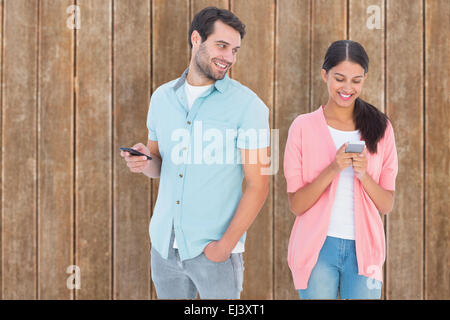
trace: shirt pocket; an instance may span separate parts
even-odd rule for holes
[[[240,155],[237,151],[237,129],[236,125],[230,122],[217,120],[206,119],[202,120],[196,120],[202,122],[202,127],[203,159],[206,164],[235,164]]]

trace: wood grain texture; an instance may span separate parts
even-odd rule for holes
[[[4,7],[3,0],[0,0],[0,138],[3,137],[2,129],[3,125],[2,118],[3,120],[3,85],[4,81],[3,74],[3,48],[4,38],[3,29],[3,20]],[[3,139],[1,138],[0,141],[0,231],[1,233],[3,222],[3,218],[2,220],[3,212],[3,155]],[[4,261],[2,253],[2,237],[0,234],[0,299],[3,299],[3,261]]]
[[[387,95],[387,112],[393,124],[398,155],[399,169],[396,184],[395,205],[394,209],[387,217],[388,242],[387,247],[386,273],[388,285],[386,295],[386,299],[423,299],[423,207],[424,203],[423,194],[424,189],[423,172],[424,167],[423,122],[423,16],[422,1],[387,0],[387,37],[386,41],[387,63],[386,67]]]
[[[151,299],[150,268],[150,244],[148,232],[151,204],[150,192],[151,188],[150,180],[144,175],[130,172],[124,160],[120,155],[120,147],[130,147],[139,142],[146,144],[148,135],[145,122],[150,94],[150,63],[150,2],[146,0],[114,0],[114,46],[113,51],[114,63],[113,124],[114,130],[113,143],[114,167],[113,178],[113,194],[114,218],[113,222],[114,244],[114,268],[113,273],[114,299]]]
[[[153,0],[153,7],[153,31],[152,39],[153,37],[152,49],[153,79],[152,84],[153,90],[164,83],[178,78],[189,64],[189,56],[190,50],[188,42],[188,32],[190,24],[189,13],[189,0],[183,0],[168,1],[162,0]],[[177,33],[166,32],[173,29],[173,25],[177,25]]]
[[[327,87],[321,77],[321,70],[326,51],[333,41],[346,39],[347,15],[347,0],[312,0],[312,19],[311,26],[312,30],[311,59],[311,76],[310,111],[315,111],[320,105],[328,103],[328,94]],[[323,14],[325,13],[335,13],[333,14]]]
[[[425,288],[424,299],[449,299],[450,295],[450,252],[449,248],[450,238],[449,199],[450,189],[448,184],[450,171],[449,162],[449,126],[450,120],[448,111],[450,87],[448,73],[450,62],[448,29],[450,31],[450,2],[445,0],[426,1],[425,59],[426,63],[425,84],[425,162],[425,254]]]
[[[264,102],[270,111],[270,127],[273,128],[273,95],[274,85],[273,81],[274,73],[274,30],[275,6],[274,1],[266,0],[234,0],[231,4],[231,9],[246,26],[247,33],[241,43],[241,48],[238,55],[236,63],[232,71],[232,77],[254,91]],[[243,291],[241,295],[241,299],[273,299],[273,194],[270,192],[262,209],[248,231],[245,246],[244,260],[245,267]],[[270,177],[269,190],[273,189],[273,177]],[[263,17],[265,23],[260,23]]]
[[[36,141],[37,130],[36,126],[37,52],[38,10],[37,3],[24,0],[6,2],[4,7],[5,13],[4,46],[8,48],[4,55],[2,86],[2,158],[1,162],[2,170],[2,220],[1,224],[2,250],[2,299],[36,299],[36,162],[37,158]],[[20,152],[11,152],[19,148]]]
[[[76,78],[77,82],[76,101],[76,213],[76,265],[80,267],[82,288],[75,291],[77,299],[112,299],[112,159],[111,155],[112,125],[111,121],[112,59],[111,51],[112,39],[112,2],[108,0],[80,0],[76,3],[80,6],[82,20],[81,27],[76,33]]]
[[[277,15],[276,22],[276,60],[275,67],[276,71],[274,121],[274,128],[279,130],[279,170],[275,176],[274,199],[274,266],[273,270],[274,282],[274,299],[298,299],[298,294],[294,286],[291,273],[287,261],[287,253],[290,234],[296,216],[290,212],[288,203],[286,182],[283,169],[283,162],[285,146],[290,125],[297,116],[309,112],[310,108],[309,102],[310,78],[310,54],[311,0],[289,0],[287,1],[278,1],[276,11]]]
[[[191,0],[191,10],[190,21],[193,21],[192,20],[196,13],[197,13],[201,10],[207,7],[212,6],[220,8],[229,10],[229,1],[227,0]]]
[[[371,104],[383,112],[385,112],[385,39],[385,30],[384,26],[385,20],[384,14],[385,10],[384,0],[372,1],[374,0],[349,0],[349,15],[348,28],[349,32],[348,36],[350,40],[359,42],[364,48],[369,58],[369,67],[368,76],[364,84],[360,97],[365,101]],[[382,290],[382,299],[385,299],[386,282],[384,278]],[[382,221],[386,227],[386,218],[382,214]],[[383,275],[384,273],[384,264],[383,266]]]
[[[73,100],[74,30],[68,28],[66,23],[69,16],[65,11],[74,2],[67,0],[40,0],[40,22],[39,68],[38,151],[38,228],[39,232],[38,255],[39,299],[73,299],[73,290],[68,289],[67,280],[71,274],[66,274],[66,269],[74,263],[74,199],[74,113]]]

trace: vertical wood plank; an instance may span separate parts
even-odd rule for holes
[[[396,184],[395,206],[393,211],[387,216],[388,244],[388,257],[386,265],[387,283],[386,299],[421,299],[423,295],[423,195],[424,188],[423,175],[424,162],[423,145],[423,30],[423,9],[421,0],[408,1],[404,0],[387,0],[387,37],[386,41],[387,63],[386,67],[387,95],[387,111],[394,128],[399,161],[399,171]]]
[[[78,0],[82,19],[80,28],[76,33],[76,78],[77,82],[76,101],[76,216],[76,265],[80,267],[82,278],[82,289],[76,291],[76,299],[111,299],[112,271],[112,250],[111,246],[112,220],[112,182],[111,133],[112,135],[111,106],[112,72],[111,68],[112,8],[112,0]]]
[[[3,73],[3,45],[4,41],[3,26],[3,15],[4,9],[3,0],[0,0],[0,299],[3,299],[3,259],[2,255],[3,249],[2,240],[3,220],[2,215],[3,217],[3,151],[2,153],[3,145],[3,130],[2,132],[3,125],[2,121],[3,117],[3,86],[4,82]]]
[[[73,291],[67,288],[66,281],[69,276],[66,272],[67,267],[73,265],[73,208],[74,204],[73,197],[74,143],[73,124],[74,120],[73,99],[73,71],[74,57],[73,52],[74,38],[74,31],[66,26],[67,20],[70,15],[65,11],[74,1],[66,0],[40,0],[40,14],[41,28],[40,32],[39,83],[39,132],[38,146],[39,150],[38,163],[38,187],[39,241],[38,245],[39,253],[38,259],[39,293],[38,298],[45,299],[72,299]]]
[[[189,18],[189,0],[179,0],[173,1],[157,0],[153,0],[152,15],[152,93],[161,85],[167,82],[178,78],[189,65],[190,49],[188,42],[188,33],[191,21]],[[152,179],[152,212],[157,199],[159,184],[159,179]],[[155,290],[153,289],[152,296],[155,300],[157,297]],[[176,31],[172,26],[177,25]]]
[[[450,30],[450,2],[445,0],[426,1],[425,59],[426,63],[425,70],[425,118],[425,139],[425,192],[425,288],[424,299],[450,299],[450,281],[449,268],[450,254],[449,245],[450,241],[449,198],[449,133],[449,113],[447,109],[450,104],[449,97],[450,88],[448,74],[450,63],[448,30]]]
[[[120,147],[130,147],[138,142],[147,143],[147,132],[145,122],[150,94],[150,2],[146,0],[114,0],[114,71],[113,88],[114,109],[113,124],[114,128],[113,147],[114,160],[113,169],[114,183],[113,187],[114,209],[114,268],[113,275],[114,299],[147,299],[151,298],[150,277],[150,267],[148,225],[150,217],[150,180],[144,175],[130,172],[124,161],[120,156]]]
[[[347,0],[312,0],[312,21],[311,25],[312,30],[311,59],[311,96],[310,111],[315,111],[320,105],[328,103],[328,93],[327,88],[321,77],[321,70],[326,51],[333,41],[347,39],[346,31],[347,25]],[[331,14],[323,14],[325,13],[333,13]]]
[[[384,14],[385,11],[384,0],[349,0],[349,39],[359,42],[365,49],[369,57],[369,67],[368,76],[364,84],[364,87],[361,93],[361,98],[379,109],[380,111],[385,112],[385,80],[384,76],[385,66],[385,50],[384,23],[385,19]],[[382,300],[385,296],[386,282],[384,278],[382,292]],[[382,218],[384,225],[386,217],[383,214]],[[372,29],[367,26],[369,19],[369,25]]]
[[[189,13],[189,0],[177,0],[173,1],[157,0],[153,0],[153,34],[153,53],[152,57],[153,73],[153,90],[167,82],[178,78],[189,64],[189,56],[190,50],[188,42],[188,33],[190,24]],[[178,26],[176,32],[172,32],[174,24]]]
[[[195,14],[207,7],[214,6],[218,8],[226,9],[229,10],[229,1],[227,0],[191,0],[191,7],[190,22],[191,22]]]
[[[274,118],[274,128],[279,130],[279,170],[275,177],[274,198],[274,294],[274,299],[298,299],[289,267],[287,261],[287,253],[290,233],[295,219],[294,215],[290,212],[287,198],[286,185],[282,166],[285,146],[289,127],[293,120],[300,114],[308,113],[310,109],[309,102],[310,76],[310,38],[311,18],[310,14],[311,0],[284,0],[277,2],[276,34],[275,93]]]
[[[3,121],[2,142],[2,221],[1,225],[2,249],[2,299],[36,299],[36,159],[37,155],[36,144],[36,107],[37,45],[38,9],[37,2],[24,0],[5,1],[5,27],[2,42],[7,49],[4,55],[2,86],[3,104],[2,117]],[[18,149],[22,152],[11,152]]]
[[[243,40],[232,74],[235,79],[251,89],[263,100],[270,110],[270,127],[273,128],[273,107],[274,73],[273,69],[274,63],[274,32],[275,2],[271,0],[232,0],[231,9],[247,27],[247,33]],[[243,291],[241,295],[241,299],[273,299],[273,192],[271,191],[261,211],[248,231],[246,240],[244,258],[245,262],[245,269]],[[273,189],[273,175],[270,179],[269,190]],[[264,17],[264,23],[261,23],[260,17]]]

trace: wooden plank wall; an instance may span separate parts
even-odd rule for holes
[[[269,107],[271,127],[279,130],[279,171],[271,177],[270,193],[262,211],[249,230],[246,242],[244,288],[241,297],[247,299],[298,299],[287,264],[287,247],[294,216],[289,213],[282,162],[289,125],[297,115],[314,110],[328,98],[327,89],[319,77],[325,51],[331,42],[340,39],[351,39],[362,43],[370,57],[369,75],[361,96],[389,115],[394,127],[399,160],[395,208],[384,219],[387,241],[387,260],[384,267],[383,299],[450,299],[449,252],[449,122],[448,39],[450,2],[445,0],[80,0],[0,0],[0,160],[0,248],[0,299],[156,299],[150,273],[148,225],[160,183],[129,172],[119,154],[119,147],[147,141],[146,117],[151,94],[158,86],[179,76],[191,61],[187,39],[190,22],[196,12],[209,5],[230,9],[247,25],[247,33],[230,76],[254,90]],[[81,289],[68,286],[73,265],[79,267]],[[71,5],[79,6],[80,28],[67,27],[72,15]],[[379,12],[380,27],[372,29],[367,28],[367,19]]]
[[[423,282],[417,279],[423,279],[424,258],[423,254],[424,188],[424,141],[423,130],[410,130],[414,128],[423,128],[423,89],[424,85],[423,64],[423,4],[421,0],[405,1],[387,1],[386,16],[387,30],[393,30],[387,33],[386,44],[386,78],[387,112],[394,124],[399,161],[399,170],[403,173],[396,186],[396,207],[395,214],[388,215],[387,230],[389,239],[387,251],[389,255],[387,263],[387,298],[410,298],[419,299],[423,298]]]
[[[146,141],[146,130],[145,121],[151,90],[151,11],[151,3],[147,1],[137,1],[115,0],[113,4],[113,107],[113,142],[112,146],[113,164],[113,299],[151,299],[151,286],[149,253],[150,247],[147,228],[150,216],[151,206],[151,181],[143,175],[130,174],[117,150],[124,145],[133,145],[138,141]]]
[[[424,112],[425,128],[424,132],[425,146],[425,185],[424,230],[425,234],[424,243],[424,299],[441,299],[450,297],[450,278],[449,267],[450,261],[449,238],[449,193],[450,189],[448,176],[450,171],[449,154],[450,137],[449,132],[449,113],[445,108],[450,104],[449,93],[449,80],[447,72],[450,59],[449,54],[449,40],[448,33],[440,30],[450,30],[450,2],[445,0],[425,2],[425,48],[424,52],[425,70]]]
[[[112,78],[112,3],[107,0],[79,0],[78,4],[82,9],[81,29],[76,30],[76,55],[75,71],[76,87],[75,94],[76,122],[75,136],[76,173],[75,182],[76,194],[75,210],[76,214],[75,227],[75,264],[82,270],[83,290],[75,290],[76,299],[112,299],[112,252],[113,248],[112,243],[113,224],[112,219],[113,171],[112,156]]]

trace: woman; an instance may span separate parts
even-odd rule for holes
[[[356,299],[379,299],[381,295],[382,268],[385,258],[385,237],[382,221],[379,213],[386,214],[392,210],[394,199],[395,180],[398,168],[393,128],[386,115],[359,98],[368,70],[368,57],[363,47],[357,42],[347,40],[335,41],[328,49],[321,71],[323,80],[327,84],[329,96],[327,104],[319,107],[316,111],[298,116],[290,126],[284,157],[284,173],[286,178],[290,209],[297,217],[291,233],[288,254],[288,261],[296,288],[301,299]],[[364,150],[360,153],[345,153],[348,142],[365,141]]]

